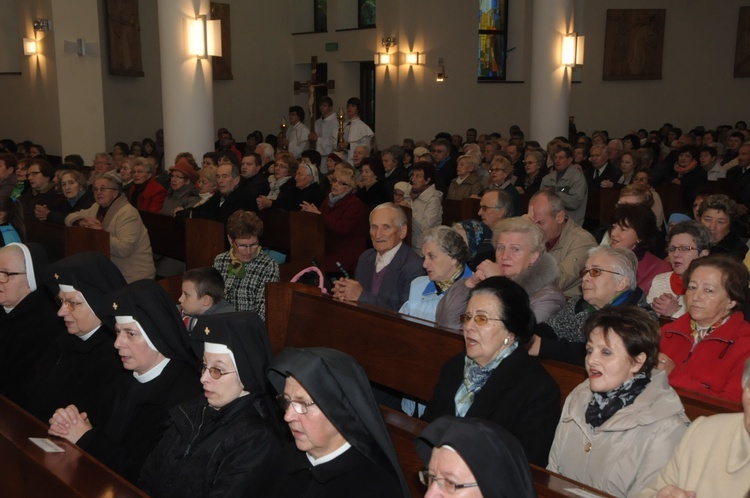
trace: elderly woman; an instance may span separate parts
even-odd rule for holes
[[[28,174],[28,178],[30,189],[23,192],[17,200],[23,208],[24,217],[30,218],[35,215],[35,207],[38,205],[52,205],[59,201],[59,194],[55,191],[52,179],[54,176],[54,170],[50,163],[40,157],[36,157],[29,160],[27,164]]]
[[[529,357],[524,346],[530,336],[534,320],[527,294],[520,285],[504,277],[493,277],[482,282],[473,289],[461,319],[467,351],[449,360],[443,367],[431,400],[428,404],[423,418],[429,422],[443,415],[488,419],[503,427],[519,440],[529,461],[538,465],[545,465],[552,441],[560,407],[560,392],[557,384],[541,365]]]
[[[480,195],[483,189],[481,182],[475,171],[480,162],[474,157],[469,155],[462,155],[457,160],[457,177],[453,179],[449,185],[447,199],[452,200],[461,200],[468,197]]]
[[[103,324],[101,318],[107,311],[106,295],[124,287],[126,283],[118,268],[108,259],[99,253],[91,251],[79,253],[56,262],[48,267],[46,279],[48,288],[57,298],[59,305],[56,315],[63,319],[67,331],[60,331],[36,361],[22,406],[33,415],[46,423],[58,407],[72,405],[87,407],[88,417],[95,421],[101,420],[106,414],[99,411],[99,399],[113,381],[124,373],[117,351],[112,347],[116,334],[108,324]]]
[[[654,277],[651,288],[647,296],[647,301],[661,317],[678,318],[687,312],[684,296],[685,292],[682,277],[692,261],[700,257],[708,255],[712,245],[711,235],[706,227],[698,222],[692,221],[684,221],[673,225],[669,232],[668,258],[673,271],[663,273]]]
[[[539,226],[525,218],[518,217],[503,220],[496,224],[493,231],[493,245],[496,249],[495,261],[487,260],[479,265],[475,274],[468,280],[467,285],[472,287],[486,278],[496,276],[504,276],[519,283],[529,295],[531,308],[538,323],[545,321],[561,310],[565,304],[565,297],[557,285],[558,277],[557,261],[546,252],[543,233]]]
[[[231,215],[227,220],[226,229],[230,250],[215,257],[213,265],[221,274],[225,282],[225,299],[239,311],[251,311],[256,313],[265,321],[265,283],[270,282],[276,282],[280,280],[280,276],[278,264],[261,250],[260,241],[263,231],[263,222],[252,212],[240,210]]]
[[[524,194],[529,198],[537,192],[538,192],[541,186],[541,181],[545,173],[544,171],[546,162],[541,152],[535,151],[530,151],[525,154],[524,167],[526,174],[524,178],[518,180],[515,186],[518,193]]]
[[[317,206],[321,206],[326,196],[326,194],[319,182],[320,175],[318,169],[315,165],[303,162],[299,164],[295,176],[295,181],[296,189],[293,193],[293,197],[289,198],[289,203],[288,210],[300,210],[305,203]],[[273,206],[283,208],[278,199]]]
[[[585,324],[587,379],[573,390],[566,400],[549,457],[548,469],[618,497],[635,497],[666,463],[690,424],[679,397],[669,385],[664,372],[652,371],[656,363],[659,349],[659,331],[657,323],[647,312],[634,307],[610,308],[595,312]]]
[[[60,189],[64,197],[50,206],[39,204],[35,207],[35,217],[41,221],[49,221],[58,224],[64,224],[65,217],[69,214],[73,212],[88,208],[94,203],[94,197],[92,192],[87,189],[87,181],[83,174],[75,170],[65,170],[57,172],[61,176],[60,185]]]
[[[183,209],[193,207],[200,199],[198,192],[194,186],[198,178],[198,174],[196,170],[186,158],[180,158],[175,165],[170,168],[169,176],[170,180],[170,186],[160,214],[162,214],[173,217],[178,208]]]
[[[583,365],[585,352],[584,345],[583,325],[591,313],[606,306],[638,306],[649,311],[654,319],[658,318],[648,305],[644,292],[636,285],[637,259],[631,250],[606,246],[599,246],[591,249],[585,267],[581,270],[582,286],[582,296],[573,298],[567,301],[564,308],[545,323],[539,324],[536,328],[529,351],[531,355]]]
[[[92,188],[96,203],[89,208],[72,213],[65,218],[65,226],[78,226],[107,231],[110,235],[110,246],[111,260],[121,271],[128,283],[143,279],[154,279],[155,269],[149,236],[137,210],[131,205],[123,194],[119,177],[113,172],[108,172],[96,176]],[[100,210],[105,214],[100,220]]]
[[[729,254],[743,261],[748,249],[747,245],[742,240],[740,236],[732,227],[735,220],[737,203],[725,195],[720,194],[707,196],[701,204],[699,210],[700,221],[709,229],[713,242],[712,254]]]
[[[513,215],[519,215],[523,212],[521,200],[518,191],[512,183],[512,178],[514,169],[509,159],[503,155],[498,154],[493,157],[489,170],[489,178],[487,186],[483,193],[492,190],[503,190],[510,195],[513,201]]]
[[[669,264],[656,256],[651,252],[656,244],[657,232],[653,211],[643,204],[619,204],[616,208],[609,231],[610,247],[628,249],[633,251],[638,259],[637,280],[638,287],[642,289],[644,293],[648,293],[650,289],[655,276],[670,270]]]
[[[276,154],[273,169],[273,174],[269,178],[270,190],[268,196],[259,196],[256,201],[259,210],[275,207],[282,207],[286,209],[299,210],[299,202],[295,203],[295,193],[296,185],[294,177],[297,171],[298,163],[293,155],[285,151],[281,151]]]
[[[0,332],[0,364],[17,372],[25,372],[33,368],[34,363],[58,334],[64,333],[64,327],[61,321],[56,315],[55,303],[44,287],[44,279],[47,257],[42,245],[31,243],[27,245],[17,243],[12,243],[0,249]],[[13,375],[6,375],[0,378],[0,393],[15,401],[22,400],[24,390],[23,382]]]
[[[456,330],[462,328],[458,316],[464,310],[468,296],[468,289],[462,280],[472,276],[472,272],[468,266],[469,254],[467,244],[460,235],[448,227],[438,226],[428,231],[425,235],[422,247],[424,258],[423,266],[428,275],[415,278],[411,283],[409,297],[398,312],[437,323],[442,326]]]
[[[277,489],[268,495],[277,498],[358,496],[362,498],[407,497],[409,493],[390,437],[364,371],[354,359],[339,351],[323,348],[286,349],[272,362],[268,375],[273,386],[279,394],[278,399],[296,446],[288,455],[277,479]]]
[[[471,270],[475,272],[479,264],[485,261],[493,258],[495,250],[492,241],[493,232],[483,221],[471,219],[453,224],[452,229],[459,233],[467,244],[469,251],[469,266]]]
[[[393,202],[403,207],[411,208],[411,204],[412,200],[410,196],[411,191],[412,187],[410,183],[403,181],[395,183],[393,191]]]
[[[199,318],[193,334],[194,348],[202,359],[201,381],[204,395],[184,402],[170,412],[171,424],[141,470],[140,487],[153,497],[216,496],[271,496],[273,470],[278,466],[281,447],[281,428],[273,416],[271,399],[268,393],[266,373],[271,356],[271,351],[267,331],[256,313],[238,312]]]
[[[136,158],[133,162],[133,184],[130,189],[128,196],[132,205],[139,210],[147,211],[157,213],[161,213],[163,205],[167,195],[166,189],[153,177],[154,171],[153,163],[145,158]]]
[[[356,179],[352,168],[338,168],[334,174],[331,184],[331,192],[319,208],[310,203],[303,203],[302,211],[323,215],[325,230],[325,272],[336,273],[340,272],[339,263],[348,272],[352,272],[356,267],[359,256],[366,249],[367,229],[367,215],[365,207],[361,200],[353,193],[356,188]]]
[[[668,463],[654,480],[639,494],[639,498],[668,498],[722,496],[747,496],[750,472],[750,390],[750,358],[745,363],[742,381],[742,403],[744,413],[730,413],[698,418],[694,420],[678,445]]]
[[[362,160],[361,165],[361,181],[356,195],[358,196],[365,206],[369,206],[373,207],[381,204],[385,202],[390,202],[391,196],[386,187],[383,181],[385,177],[385,169],[381,160],[375,157],[367,157]]]
[[[214,194],[218,188],[216,172],[216,166],[205,166],[200,170],[198,172],[198,179],[197,186],[199,198],[198,202],[193,207],[199,206],[207,202]]]
[[[436,189],[434,182],[436,174],[435,165],[421,161],[412,166],[411,180],[412,190],[410,194],[412,201],[410,206],[402,202],[401,206],[412,207],[412,246],[417,253],[422,256],[421,250],[425,233],[430,229],[440,225],[442,218],[442,192]]]
[[[527,498],[536,498],[533,482],[525,454],[518,440],[497,424],[479,419],[464,419],[444,415],[424,429],[416,441],[417,452],[427,468],[419,473],[420,481],[427,486],[426,498],[437,498],[458,493],[467,498],[502,498],[506,497]]]
[[[124,368],[132,372],[132,376],[124,376],[102,393],[100,403],[106,409],[104,418],[96,420],[89,416],[87,406],[68,405],[57,409],[50,420],[49,434],[64,438],[82,448],[128,480],[135,483],[146,459],[161,438],[167,425],[169,411],[179,404],[200,394],[200,388],[195,369],[195,358],[187,343],[187,334],[176,307],[163,289],[155,281],[143,280],[131,284],[107,296],[108,323],[115,328],[116,338],[114,343]]]
[[[750,278],[744,265],[731,256],[723,255],[713,255],[693,260],[684,275],[687,314],[662,328],[661,350],[659,367],[665,369],[673,386],[738,402],[741,397],[741,378],[744,362],[750,355],[750,325],[744,319],[742,309],[748,302],[748,285]]]
[[[133,162],[136,157],[142,157],[140,156],[136,156],[134,157],[127,157],[122,160],[118,172],[122,181],[123,185],[123,189],[126,194],[129,194],[130,190],[133,185]]]

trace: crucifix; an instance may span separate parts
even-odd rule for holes
[[[311,56],[311,79],[305,82],[294,81],[294,91],[296,95],[303,90],[307,90],[309,95],[308,106],[310,118],[310,129],[311,133],[315,133],[315,119],[317,106],[316,97],[316,88],[326,88],[330,90],[335,89],[335,80],[330,80],[318,83],[317,79],[317,56]],[[309,147],[313,149],[315,148],[315,141],[309,140]]]

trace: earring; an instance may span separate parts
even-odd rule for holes
[[[503,342],[503,345],[506,346],[507,346],[509,342],[510,342],[509,337],[506,337]]]

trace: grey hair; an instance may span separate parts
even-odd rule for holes
[[[256,149],[259,148],[263,151],[263,155],[262,160],[265,161],[274,159],[274,147],[267,143],[263,142],[256,146]]]
[[[94,175],[92,184],[99,179],[103,179],[109,182],[112,188],[116,188],[119,192],[123,192],[123,186],[122,181],[118,174],[112,171],[106,172]]]
[[[456,260],[460,264],[464,265],[470,260],[468,245],[462,236],[449,227],[441,225],[430,229],[425,234],[423,240],[423,244],[430,242],[436,244],[440,250],[451,258]]]
[[[526,151],[525,158],[532,157],[534,157],[537,161],[541,169],[545,164],[546,162],[542,153],[538,151],[532,151],[534,150],[530,151]]]
[[[540,190],[531,197],[530,201],[538,197],[546,197],[548,201],[550,208],[550,215],[554,216],[565,209],[562,199],[554,192],[546,190]]]
[[[638,261],[636,256],[630,249],[620,248],[614,248],[610,246],[598,246],[591,248],[588,252],[588,258],[598,254],[602,254],[615,260],[613,264],[614,270],[620,275],[613,275],[616,281],[619,282],[626,278],[628,279],[628,290],[635,290],[637,286],[637,275]]]
[[[670,228],[667,240],[671,242],[671,240],[675,235],[686,234],[693,237],[699,253],[705,250],[710,250],[713,245],[713,239],[707,227],[698,221],[691,220],[687,220],[675,224]]]
[[[476,157],[468,154],[466,154],[458,157],[457,162],[458,164],[461,160],[465,161],[472,166],[473,170],[476,170],[479,165],[479,162]]]
[[[154,167],[153,165],[147,158],[143,157],[137,157],[132,163],[133,169],[137,166],[145,166],[150,174],[154,175]]]
[[[492,228],[493,232],[492,241],[493,247],[497,246],[498,240],[501,233],[521,233],[528,237],[531,244],[532,251],[542,254],[546,252],[546,247],[544,241],[544,235],[540,227],[526,217],[515,217],[505,219],[500,221]]]
[[[374,208],[371,212],[369,217],[369,221],[372,222],[372,215],[375,211],[386,209],[390,209],[394,211],[396,216],[395,221],[396,227],[400,228],[407,224],[408,220],[406,215],[402,208],[396,204],[392,202],[387,202],[379,205]]]

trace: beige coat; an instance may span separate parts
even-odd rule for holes
[[[653,371],[651,382],[632,404],[620,410],[596,430],[585,421],[585,410],[593,396],[587,380],[574,389],[566,400],[550,454],[548,469],[619,497],[635,497],[656,475],[667,463],[686,430],[689,422],[679,397],[669,385],[664,371]]]
[[[670,484],[687,491],[695,491],[698,498],[709,497],[732,497],[741,498],[750,497],[750,435],[744,425],[744,413],[731,413],[698,418],[694,421],[677,448],[668,464],[650,484],[639,494],[639,498],[654,498],[660,489]]]
[[[570,219],[567,219],[558,241],[549,253],[557,262],[559,274],[558,285],[567,298],[582,296],[580,272],[583,268],[588,257],[588,251],[597,245],[595,238],[587,231]]]
[[[472,195],[480,195],[483,189],[481,181],[475,172],[471,172],[459,185],[458,178],[454,178],[449,185],[447,199],[452,200],[461,200],[469,197]]]
[[[110,234],[110,246],[111,260],[120,270],[128,283],[143,279],[153,279],[155,275],[155,269],[149,236],[137,210],[128,201],[125,195],[120,195],[111,205],[103,220],[104,230]],[[90,208],[72,213],[65,218],[65,226],[72,226],[75,222],[85,218],[95,218],[99,209],[99,205],[95,203]]]

